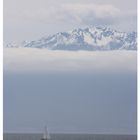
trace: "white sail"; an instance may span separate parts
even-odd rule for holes
[[[47,130],[47,127],[45,127],[45,131],[43,135],[43,139],[46,140],[51,139],[51,138]]]

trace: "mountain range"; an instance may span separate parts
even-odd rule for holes
[[[20,44],[21,45],[16,45],[8,44],[7,47],[15,47],[34,48],[46,48],[50,50],[74,50],[72,51],[81,50],[87,50],[91,51],[102,50],[106,51],[107,50],[137,50],[137,34],[136,32],[132,32],[126,33],[128,32],[122,32],[114,30],[108,27],[98,27],[92,26],[94,27],[81,28],[75,29],[71,31],[65,32],[60,32],[53,35],[47,36],[48,37],[43,37],[38,40],[32,41],[25,41]]]

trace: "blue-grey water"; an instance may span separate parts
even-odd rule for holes
[[[93,134],[51,134],[51,140],[136,140],[137,138],[137,136],[135,135],[109,135]],[[4,140],[41,140],[42,134],[4,134]]]

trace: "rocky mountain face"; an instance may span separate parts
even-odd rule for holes
[[[72,51],[79,50],[87,50],[91,51],[102,50],[137,50],[137,33],[135,32],[125,33],[127,32],[121,32],[105,27],[90,27],[82,29],[81,28],[66,32],[61,32],[47,37],[43,37],[40,39],[35,41],[31,41],[29,42],[25,41],[20,45],[19,46],[15,45],[7,45],[7,47],[17,47],[36,48],[46,48],[50,50],[74,50]]]

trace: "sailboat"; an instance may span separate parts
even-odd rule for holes
[[[40,140],[50,140],[51,138],[47,130],[47,127],[45,127],[42,139]]]

